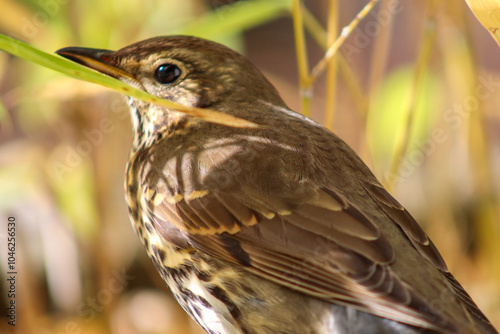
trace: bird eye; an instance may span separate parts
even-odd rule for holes
[[[161,64],[156,70],[154,76],[157,81],[162,84],[168,84],[173,82],[178,78],[179,78],[181,74],[181,70],[175,65],[171,64]]]

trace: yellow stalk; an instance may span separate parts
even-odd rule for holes
[[[390,175],[398,175],[400,164],[407,152],[409,147],[415,115],[416,103],[423,84],[426,71],[428,67],[433,48],[436,38],[435,20],[432,16],[427,23],[424,36],[420,48],[420,52],[417,60],[412,87],[410,91],[409,106],[405,127],[403,131],[401,139],[396,144],[396,149],[390,165]],[[393,190],[395,178],[389,178],[389,184],[384,184],[389,190]]]
[[[340,47],[353,30],[356,28],[361,21],[371,10],[376,4],[380,0],[372,0],[367,4],[366,4],[360,12],[356,16],[350,24],[342,29],[340,35],[332,44],[328,49],[324,56],[313,69],[310,75],[307,80],[307,84],[310,86],[324,70],[328,64],[330,60],[336,53]]]
[[[294,28],[297,59],[298,63],[299,80],[302,108],[302,113],[307,116],[310,114],[310,85],[307,81],[308,75],[308,66],[307,51],[305,43],[304,28],[303,30],[302,6],[299,0],[293,0],[292,12]]]
[[[327,72],[326,85],[325,118],[325,126],[331,130],[333,129],[333,124],[335,111],[336,89],[337,63],[337,57],[333,56],[329,61]],[[330,0],[329,3],[327,31],[328,29],[327,40],[327,45],[332,45],[334,42],[338,33],[338,0]]]
[[[368,101],[356,75],[353,70],[351,65],[345,58],[341,51],[337,54],[338,68],[339,73],[342,77],[343,81],[352,97],[352,99],[361,115],[362,119],[366,118],[368,107]],[[326,51],[328,48],[327,32],[325,30],[314,17],[306,8],[303,8],[303,21],[305,29],[306,29],[321,48]]]

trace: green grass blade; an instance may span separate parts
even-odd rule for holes
[[[257,0],[253,1],[244,1],[220,7],[207,13],[193,23],[183,27],[175,32],[177,34],[193,35],[206,38],[214,38],[231,34],[232,35],[238,34],[252,27],[258,26],[279,16],[290,12],[291,6],[291,0]]]
[[[51,69],[62,73],[68,76],[85,81],[98,84],[109,88],[123,94],[164,107],[182,112],[202,119],[209,122],[235,127],[256,127],[257,125],[251,122],[223,113],[201,108],[192,108],[163,99],[158,98],[124,83],[118,80],[100,73],[91,69],[73,62],[57,55],[44,52],[28,44],[10,37],[0,34],[0,50],[7,52],[31,62]]]

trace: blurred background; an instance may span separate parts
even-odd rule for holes
[[[326,49],[369,1],[305,0],[299,13],[305,28],[305,45],[294,30],[291,0],[244,1],[218,0],[86,0],[0,0],[0,32],[30,43],[49,53],[67,45],[116,49],[145,38],[168,34],[191,34],[219,41],[245,54],[270,79],[293,110],[309,112],[312,118],[332,129],[362,156],[378,177],[411,212],[438,246],[450,269],[496,327],[500,328],[500,93],[500,49],[474,17],[464,1],[451,0],[401,1],[381,0],[349,35],[338,53],[311,85],[299,78],[298,64],[308,63],[309,70],[323,58]],[[0,52],[0,302],[3,311],[7,307],[7,220],[11,215],[17,222],[17,327],[8,326],[2,312],[0,333],[44,333],[183,334],[204,332],[180,309],[146,255],[128,220],[123,187],[124,173],[133,134],[124,97],[101,87],[78,81]]]

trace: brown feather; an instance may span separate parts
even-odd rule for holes
[[[447,272],[448,270],[446,264],[435,246],[408,211],[402,206],[391,196],[387,192],[382,186],[373,183],[368,185],[366,189],[368,193],[379,206],[403,231],[408,237],[416,249],[420,251],[422,255],[442,271]]]

